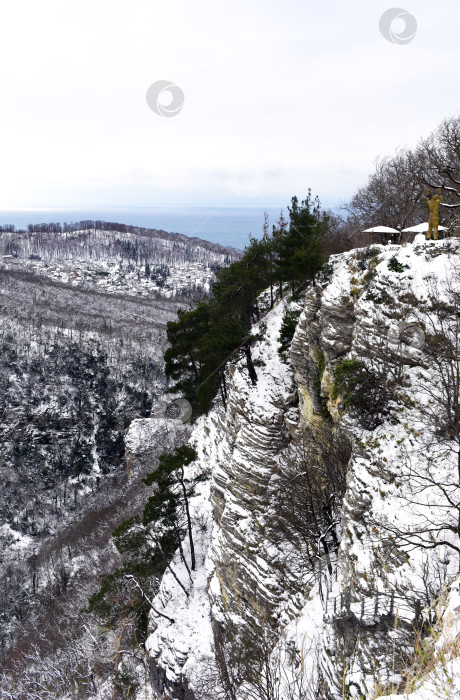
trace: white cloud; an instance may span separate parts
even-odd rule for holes
[[[376,157],[393,151],[397,146],[414,144],[422,134],[429,132],[441,118],[459,110],[460,54],[456,34],[460,12],[457,1],[444,0],[438,5],[422,0],[403,5],[417,17],[418,33],[407,46],[392,45],[379,34],[379,18],[392,3],[364,0],[313,2],[292,0],[213,1],[103,0],[20,0],[3,5],[0,16],[2,25],[0,93],[2,163],[0,185],[4,206],[112,204],[216,203],[283,202],[293,194],[303,195],[309,186],[326,202],[345,198],[364,181]],[[159,117],[148,108],[144,95],[151,82],[167,78],[181,86],[186,98],[183,110],[174,118]]]

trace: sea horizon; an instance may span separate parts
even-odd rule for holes
[[[159,207],[138,206],[134,207],[68,207],[12,207],[0,209],[0,226],[14,225],[16,229],[27,229],[28,224],[76,222],[86,220],[99,220],[166,231],[170,233],[179,233],[191,237],[196,237],[226,246],[242,249],[249,243],[250,236],[260,238],[263,232],[264,212],[268,214],[270,228],[278,220],[281,210],[287,218],[287,207],[272,205],[247,205],[243,207],[235,205],[183,206],[166,205]]]

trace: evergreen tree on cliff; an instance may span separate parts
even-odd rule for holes
[[[316,273],[321,269],[324,259],[322,240],[327,218],[321,211],[318,199],[312,200],[310,191],[301,203],[294,196],[289,209],[289,226],[282,217],[270,237],[266,220],[262,240],[251,239],[240,260],[217,272],[209,300],[201,302],[193,311],[178,311],[178,321],[168,323],[167,332],[170,347],[165,354],[165,368],[167,377],[174,382],[171,391],[180,391],[191,403],[198,414],[206,413],[219,390],[224,406],[226,402],[225,367],[229,361],[236,361],[244,357],[249,377],[253,385],[257,382],[256,362],[253,361],[251,349],[260,336],[251,332],[252,325],[261,320],[259,297],[264,290],[270,290],[270,307],[274,305],[274,287],[278,287],[280,297],[283,292],[283,284],[290,283],[292,291],[302,289],[309,280],[314,280]]]
[[[291,205],[288,209],[289,213],[289,225],[282,235],[275,236],[275,246],[278,252],[278,263],[283,281],[290,282],[293,290],[296,286],[301,285],[308,280],[314,280],[316,274],[321,268],[324,262],[324,255],[322,243],[323,234],[327,221],[327,216],[321,212],[318,199],[312,200],[310,190],[306,198],[299,204],[298,198],[294,196],[291,201]]]

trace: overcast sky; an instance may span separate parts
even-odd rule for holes
[[[293,194],[303,195],[309,187],[328,205],[347,198],[365,181],[377,156],[392,153],[397,146],[413,145],[444,117],[460,112],[460,3],[456,0],[401,0],[403,9],[415,16],[418,31],[412,41],[403,45],[386,40],[379,29],[380,17],[393,5],[385,0],[326,0],[322,2],[291,0],[17,0],[1,4],[0,64],[1,68],[0,207],[215,205],[285,204]],[[174,117],[161,116],[148,107],[145,95],[150,84],[167,79],[183,90],[183,109]],[[392,29],[399,34],[407,27],[402,19],[394,21]],[[170,94],[163,93],[160,102],[166,106]]]

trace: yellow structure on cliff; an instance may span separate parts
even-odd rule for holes
[[[428,189],[427,194],[428,195],[426,199],[429,210],[428,229],[426,236],[427,240],[431,238],[431,234],[433,233],[433,239],[437,240],[438,236],[439,220],[439,207],[443,200],[440,188],[438,188],[438,195],[433,195],[430,200],[430,189]]]

